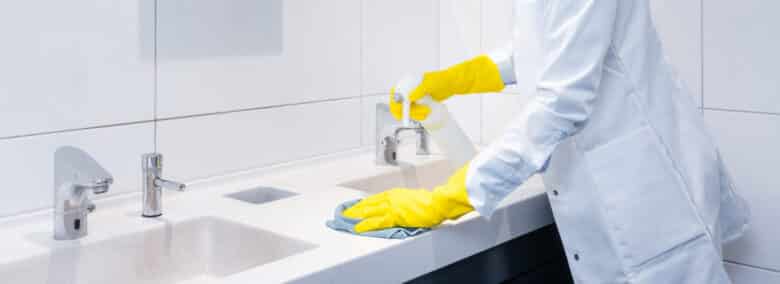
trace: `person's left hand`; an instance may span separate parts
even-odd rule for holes
[[[436,226],[448,219],[455,219],[475,209],[469,204],[465,183],[465,177],[468,164],[455,173],[449,180],[447,184],[436,187],[433,191],[422,189],[395,188],[366,198],[343,212],[342,215],[348,218],[363,220],[355,226],[355,231],[359,233],[395,227],[431,228]]]

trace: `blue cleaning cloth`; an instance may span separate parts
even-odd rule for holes
[[[342,203],[335,209],[334,219],[326,222],[327,226],[332,229],[349,233],[361,236],[391,239],[402,239],[418,235],[431,230],[427,228],[417,228],[397,227],[380,230],[361,233],[354,232],[355,225],[359,223],[362,219],[355,219],[344,217],[342,214],[343,211],[351,207],[360,201],[362,199],[357,199]]]

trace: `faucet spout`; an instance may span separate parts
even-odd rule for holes
[[[83,190],[90,190],[95,194],[99,194],[106,193],[109,189],[110,187],[113,183],[113,178],[109,177],[108,178],[98,179],[93,182],[94,183],[83,185],[78,185],[79,188]]]
[[[102,194],[107,192],[113,182],[113,176],[88,154],[82,150],[71,146],[65,146],[57,149],[54,155],[54,239],[59,240],[70,240],[80,238],[87,235],[87,214],[95,210],[95,205],[88,198],[88,192],[91,191],[95,194]]]
[[[429,155],[430,152],[428,132],[418,121],[409,126],[405,126],[396,122],[390,114],[388,105],[383,103],[376,104],[376,163],[380,165],[398,165],[398,147],[401,141],[401,134],[405,132],[412,131],[416,134],[417,142],[417,155]]]
[[[82,185],[110,184],[114,181],[112,175],[88,154],[84,151],[75,147],[69,146],[64,146],[57,149],[54,154],[55,174],[55,189],[66,182]]]

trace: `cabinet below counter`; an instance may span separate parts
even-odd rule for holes
[[[553,223],[535,231],[508,241],[489,249],[409,281],[408,284],[464,283],[482,283],[486,284],[499,283],[513,284],[536,283],[562,284],[573,283],[557,229]]]

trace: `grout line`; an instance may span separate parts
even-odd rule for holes
[[[700,107],[704,108],[704,85],[704,72],[705,74],[704,65],[704,59],[705,61],[704,52],[704,0],[700,0],[700,77],[701,75],[700,82]]]
[[[221,111],[217,111],[213,112],[192,114],[186,115],[174,116],[162,118],[158,118],[157,121],[164,121],[177,120],[191,118],[213,116],[219,115],[253,111],[287,107],[307,105],[320,103],[333,102],[344,101],[356,99],[360,99],[362,96],[348,96],[350,97],[333,98],[327,99],[323,99],[300,102],[288,103],[264,106],[244,108]]]
[[[743,110],[730,109],[720,108],[712,108],[704,107],[703,110],[716,111],[726,112],[743,113],[754,114],[765,115],[780,116],[780,113],[768,112],[759,111]]]
[[[365,141],[364,140],[365,131],[364,128],[365,119],[367,119],[364,114],[364,110],[366,109],[365,103],[365,99],[361,96],[359,100],[360,100],[359,105],[360,105],[359,116],[359,127],[358,131],[359,135],[359,144],[362,146]]]
[[[739,262],[728,260],[724,260],[723,262],[732,264],[737,265],[744,266],[750,268],[767,271],[776,273],[780,273],[780,270],[775,269],[771,268],[757,266]]]
[[[483,35],[484,23],[484,0],[479,0],[478,15],[479,19],[478,38],[478,51],[481,55],[485,53],[484,48],[484,39]],[[479,143],[482,144],[485,139],[484,128],[484,118],[485,114],[484,105],[484,98],[480,95],[479,114]]]
[[[390,94],[388,93],[371,93],[367,94],[363,94],[362,97],[372,97],[383,96],[387,96]]]
[[[13,135],[0,137],[0,141],[7,140],[37,136],[42,136],[56,134],[71,132],[75,132],[87,130],[102,129],[102,128],[119,127],[126,126],[143,124],[148,123],[153,123],[153,120],[142,120],[138,121],[124,122],[119,123],[91,126],[75,128],[71,128],[65,129],[48,131],[36,132],[27,134]]]
[[[442,32],[441,34],[442,9],[441,0],[435,1],[436,9],[436,20],[434,26],[435,27],[436,39],[435,47],[436,55],[435,59],[436,59],[435,69],[443,69],[442,62],[441,42]]]
[[[292,103],[255,107],[229,110],[206,113],[202,113],[162,118],[158,118],[147,120],[132,121],[83,127],[61,129],[57,130],[36,132],[32,133],[6,136],[0,136],[0,141],[5,140],[48,135],[97,129],[135,125],[148,123],[152,123],[156,129],[157,122],[163,121],[212,116],[236,113],[287,107],[307,105],[320,103],[331,102],[346,101],[356,99],[360,99],[360,96],[351,96],[349,97],[335,98]]]
[[[364,144],[364,136],[365,132],[363,122],[368,118],[364,117],[364,113],[365,105],[364,107],[365,100],[362,94],[363,90],[364,67],[363,66],[364,62],[363,45],[364,38],[363,34],[364,30],[363,20],[364,8],[364,1],[359,1],[359,11],[357,16],[357,20],[359,29],[359,35],[358,33],[359,41],[359,78],[358,82],[359,88],[358,93],[360,96],[360,113],[359,117],[360,121],[359,128],[359,142],[361,146]]]
[[[154,0],[154,29],[153,36],[154,34],[153,46],[154,44],[153,53],[153,66],[154,64],[153,73],[153,84],[154,88],[153,111],[154,109],[153,117],[154,123],[153,127],[154,131],[153,138],[153,147],[154,152],[158,152],[158,127],[157,123],[158,119],[158,41],[158,0]]]

